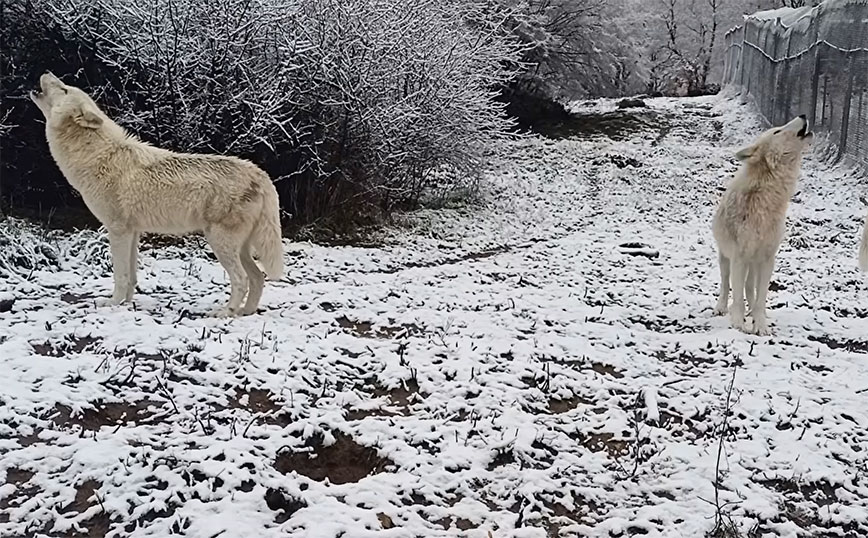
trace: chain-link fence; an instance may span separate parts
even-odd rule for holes
[[[828,0],[818,6],[795,9],[787,8],[756,13],[746,18],[745,24],[729,31],[725,38],[726,45],[724,82],[738,87],[753,99],[766,120],[772,124],[781,124],[800,114],[806,114],[814,130],[827,134],[836,157],[849,157],[861,166],[868,166],[868,20],[868,0]]]

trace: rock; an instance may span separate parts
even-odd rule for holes
[[[617,105],[619,109],[634,108],[647,108],[647,104],[641,99],[635,98],[626,98],[619,101]]]

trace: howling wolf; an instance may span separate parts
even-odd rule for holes
[[[108,230],[113,265],[114,289],[109,305],[131,301],[135,290],[139,234],[143,232],[170,234],[202,232],[231,279],[231,292],[228,304],[211,312],[215,316],[247,315],[256,311],[264,286],[264,276],[251,256],[255,251],[269,279],[279,279],[283,271],[283,256],[277,192],[266,173],[248,161],[226,156],[181,154],[154,147],[136,139],[109,118],[84,91],[64,83],[49,72],[40,77],[40,90],[31,92],[30,97],[45,116],[47,138],[51,154],[68,181],[82,196],[87,206]]]
[[[776,255],[785,230],[786,210],[796,187],[800,172],[802,153],[812,140],[806,117],[802,115],[783,126],[770,129],[764,133],[751,145],[737,152],[736,156],[743,164],[724,194],[713,220],[713,234],[718,247],[721,283],[715,313],[726,314],[729,293],[731,284],[733,299],[730,314],[731,324],[737,329],[760,335],[770,334],[766,313],[766,298]],[[749,328],[745,322],[745,297],[753,317],[753,327]]]

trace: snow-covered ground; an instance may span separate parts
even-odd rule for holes
[[[779,256],[769,300],[773,337],[740,334],[711,313],[718,276],[709,223],[713,208],[736,164],[731,155],[761,129],[750,108],[724,96],[680,100],[652,99],[626,140],[529,138],[510,147],[511,161],[493,172],[493,190],[485,207],[418,212],[385,233],[381,249],[288,244],[289,278],[266,287],[261,314],[242,319],[216,320],[200,316],[228,294],[227,278],[202,246],[145,249],[135,307],[95,308],[92,298],[110,293],[107,242],[95,232],[43,235],[17,262],[58,256],[60,264],[0,280],[0,299],[16,299],[0,321],[0,536],[366,537],[701,537],[714,526],[715,479],[719,468],[718,503],[747,536],[865,537],[868,523],[868,279],[856,272],[856,240],[864,213],[858,175],[807,159],[801,187],[790,212],[790,235]],[[15,231],[8,221],[2,235],[40,234],[38,230]],[[726,429],[723,425],[732,374],[735,378]]]

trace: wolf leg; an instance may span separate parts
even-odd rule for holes
[[[131,243],[134,237],[134,233],[128,230],[108,230],[112,260],[114,287],[113,293],[109,303],[111,305],[117,305],[126,301],[130,282],[130,269]]]
[[[717,303],[714,309],[714,314],[719,315],[725,315],[728,309],[727,305],[729,297],[730,287],[730,260],[721,253],[720,252],[718,257],[720,274],[720,284]]]
[[[130,256],[129,263],[128,284],[125,298],[127,302],[132,301],[137,285],[137,268],[138,246],[140,234],[137,232],[133,232],[130,242]]]
[[[758,264],[758,269],[756,287],[756,300],[753,309],[753,318],[754,322],[753,331],[755,334],[765,336],[770,334],[770,331],[766,314],[766,304],[769,284],[773,270],[775,260],[772,258]]]
[[[749,312],[753,314],[756,295],[756,289],[759,264],[748,264],[745,284],[745,297]]]
[[[249,289],[246,301],[242,311],[242,315],[248,315],[256,312],[263,291],[264,283],[264,277],[262,272],[251,257],[249,242],[245,242],[241,249],[240,258],[242,264],[246,272],[249,282]]]
[[[737,329],[743,331],[745,328],[745,301],[744,297],[745,285],[747,274],[747,266],[744,261],[736,257],[730,259],[731,271],[731,285],[733,298],[730,310],[730,318],[732,326]]]
[[[229,230],[218,225],[206,232],[206,238],[217,258],[228,274],[231,288],[229,301],[224,307],[213,310],[210,314],[215,317],[234,317],[241,313],[241,304],[248,290],[248,280],[240,256],[241,250],[244,240],[240,238],[237,230]]]

